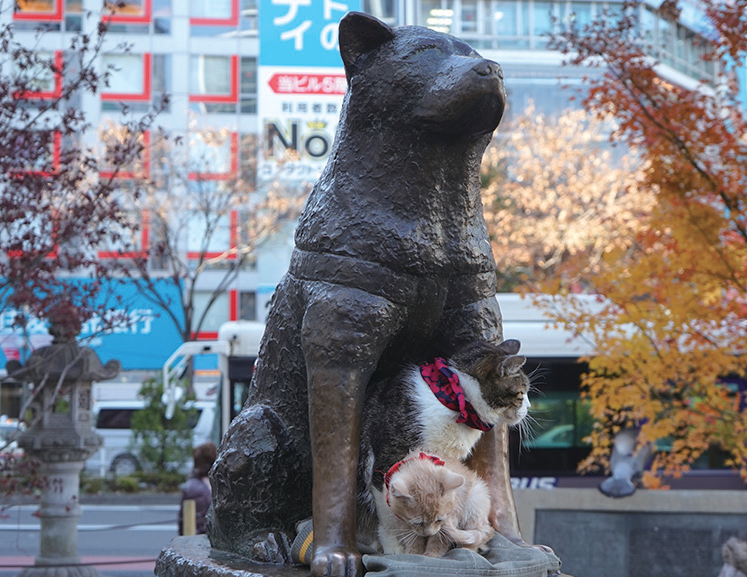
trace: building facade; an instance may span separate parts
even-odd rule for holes
[[[17,40],[63,60],[71,36],[80,32],[93,34],[102,20],[110,23],[99,67],[111,70],[110,83],[96,94],[83,94],[77,104],[85,113],[88,121],[99,129],[88,145],[103,146],[118,135],[124,104],[131,113],[147,112],[166,92],[171,99],[155,123],[185,142],[179,166],[168,162],[169,152],[157,144],[157,134],[143,134],[144,156],[129,169],[118,174],[124,188],[129,180],[148,177],[158,186],[226,192],[277,186],[277,176],[263,180],[259,169],[267,156],[290,147],[314,160],[301,176],[288,176],[288,186],[308,186],[324,164],[335,123],[323,114],[335,116],[344,91],[338,82],[342,71],[324,68],[318,74],[272,75],[259,81],[262,58],[275,64],[277,46],[264,42],[264,36],[277,32],[289,45],[304,40],[305,11],[313,9],[336,23],[347,9],[361,9],[393,25],[410,24],[426,26],[464,38],[483,55],[503,65],[509,101],[507,117],[522,111],[531,100],[539,113],[558,114],[571,105],[572,86],[583,90],[583,71],[561,66],[561,55],[547,49],[547,33],[571,24],[582,26],[621,6],[617,2],[524,0],[364,0],[360,3],[340,0],[128,0],[110,3],[103,0],[17,0],[14,10],[4,2],[0,20],[13,24]],[[292,222],[260,244],[253,257],[243,262],[234,280],[222,290],[196,338],[214,338],[220,325],[231,319],[264,320],[274,287],[285,271],[292,248]],[[657,15],[657,3],[640,3],[641,33],[672,80],[685,84],[714,79],[715,71],[702,57],[708,46],[707,29],[694,4],[686,3],[677,24]],[[181,240],[185,260],[196,266],[200,258],[225,255],[241,242],[242,223],[252,218],[251,210],[239,203],[225,214],[206,247],[204,223],[188,219]],[[156,369],[180,340],[165,327],[166,317],[148,309],[139,326],[154,340],[147,359],[137,353],[123,358],[125,369]],[[194,301],[204,309],[232,261],[230,255],[201,275]],[[54,97],[61,81],[48,75],[39,78],[39,97]],[[323,100],[307,80],[311,77],[338,81]],[[141,214],[141,249],[159,232],[150,227],[148,214]],[[269,20],[285,30],[262,31],[262,11],[281,10]],[[14,340],[5,321],[2,348],[12,357]],[[130,341],[117,347],[136,350],[145,333],[133,330]],[[99,258],[114,258],[117,252],[102,247]],[[152,270],[168,266],[153,259]],[[188,205],[171,209],[189,213]],[[297,50],[300,59],[309,51]]]

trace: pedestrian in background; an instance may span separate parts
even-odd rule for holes
[[[215,443],[208,442],[193,448],[193,469],[183,486],[179,512],[179,534],[183,535],[184,530],[183,507],[185,500],[194,500],[196,505],[196,534],[205,534],[204,520],[211,501],[211,490],[208,473],[217,456],[217,449]]]

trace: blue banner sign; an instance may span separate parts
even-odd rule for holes
[[[293,66],[338,67],[342,65],[338,45],[338,22],[349,10],[360,10],[360,0],[261,0],[259,10],[259,35],[260,43],[259,66]]]
[[[79,339],[81,344],[93,348],[104,363],[111,359],[118,359],[122,364],[123,370],[143,370],[160,369],[167,358],[182,342],[179,332],[170,317],[138,291],[134,281],[112,281],[110,288],[102,292],[109,297],[108,302],[115,302],[111,295],[122,298],[109,311],[114,317],[127,319],[122,325],[106,331],[102,330],[100,319],[92,319],[84,323]],[[26,360],[31,351],[50,343],[46,322],[30,318],[25,333],[12,326],[18,311],[3,307],[0,302],[0,347],[6,359]],[[167,296],[174,305],[177,316],[181,316],[181,296],[178,287],[167,281],[157,281],[159,293]]]

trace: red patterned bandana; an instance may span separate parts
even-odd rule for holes
[[[391,478],[401,467],[404,464],[415,459],[428,460],[432,461],[436,466],[444,466],[445,464],[443,460],[435,456],[429,455],[421,451],[417,457],[412,457],[400,461],[394,464],[387,472],[384,476],[384,484],[387,492],[386,495],[386,499],[387,505],[390,505],[389,498],[389,489]]]
[[[492,429],[494,425],[481,420],[474,408],[466,399],[457,374],[450,369],[443,358],[435,358],[432,364],[421,365],[420,370],[422,377],[429,386],[436,397],[444,406],[451,410],[459,412],[457,423],[463,423],[474,429],[485,431]]]

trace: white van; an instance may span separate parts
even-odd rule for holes
[[[127,401],[98,401],[94,403],[93,412],[95,430],[103,439],[103,446],[86,461],[85,470],[90,473],[105,476],[110,472],[116,476],[131,475],[142,467],[137,455],[137,451],[133,444],[132,432],[130,426],[133,413],[144,408],[145,404],[142,400],[129,400]],[[198,415],[193,427],[192,439],[193,447],[211,440],[216,409],[216,401],[195,401],[192,405],[196,408]],[[186,466],[186,473],[191,467],[191,460]]]

